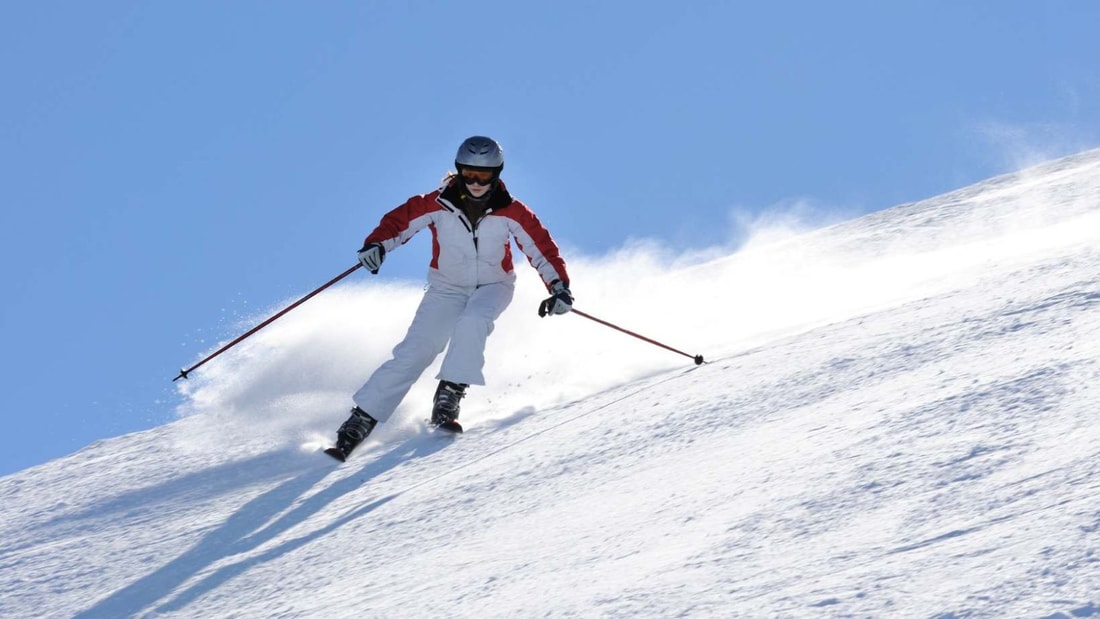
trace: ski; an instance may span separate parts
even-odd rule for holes
[[[464,430],[463,426],[458,422],[453,420],[439,424],[428,422],[429,427],[433,431],[439,431],[445,435],[453,435],[462,434]],[[346,462],[350,454],[337,446],[324,448],[323,452],[327,455],[341,462]]]
[[[325,448],[324,453],[341,462],[346,462],[348,454],[341,449],[337,447]]]
[[[439,424],[431,424],[436,429],[441,430],[447,433],[456,434],[460,434],[464,432],[463,426],[456,421],[450,421]]]

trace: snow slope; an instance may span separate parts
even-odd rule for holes
[[[189,617],[648,616],[1100,617],[1100,392],[1100,151],[1090,151],[942,196],[741,251],[719,260],[662,270],[668,252],[643,245],[606,258],[576,261],[578,306],[600,315],[603,308],[631,308],[626,326],[708,356],[701,367],[572,316],[536,322],[529,311],[510,311],[491,344],[493,386],[472,393],[463,410],[470,431],[456,440],[425,433],[420,420],[431,380],[422,380],[405,407],[344,466],[315,451],[347,413],[348,395],[400,336],[420,291],[412,285],[363,282],[333,290],[208,368],[184,387],[188,400],[179,422],[102,442],[68,457],[0,479],[0,617]],[[527,276],[516,302],[534,309],[538,294]]]

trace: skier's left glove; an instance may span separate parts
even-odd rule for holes
[[[572,310],[573,297],[568,287],[568,284],[558,280],[554,280],[550,285],[550,291],[552,296],[541,303],[539,309],[539,317],[550,315],[564,314]]]
[[[385,249],[380,243],[370,243],[363,247],[358,253],[358,258],[361,264],[373,274],[377,274],[385,258]]]

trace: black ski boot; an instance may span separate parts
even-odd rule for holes
[[[460,401],[465,395],[466,384],[459,384],[448,381],[440,381],[435,394],[431,420],[431,425],[454,432],[462,432],[462,427],[457,421],[460,411]]]
[[[357,406],[351,410],[351,415],[341,426],[338,430],[336,447],[327,449],[326,453],[343,462],[351,453],[371,432],[378,422],[364,411]]]

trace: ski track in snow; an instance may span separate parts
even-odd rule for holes
[[[224,420],[261,418],[270,401],[240,384],[230,404],[151,431],[102,441],[77,454],[0,479],[0,617],[276,617],[517,616],[1100,617],[1100,428],[1095,420],[1100,399],[1100,151],[1093,151],[916,204],[891,209],[785,242],[847,257],[876,285],[875,263],[909,264],[928,277],[907,280],[905,290],[868,296],[860,312],[825,306],[813,321],[777,322],[770,333],[728,335],[703,321],[723,352],[702,367],[640,370],[636,377],[573,399],[547,396],[474,421],[459,438],[428,434],[413,421],[381,430],[343,466],[275,430],[235,450],[220,450],[230,435],[210,431]],[[751,251],[697,269],[724,269],[757,256]],[[264,366],[257,373],[292,377],[294,367]]]

